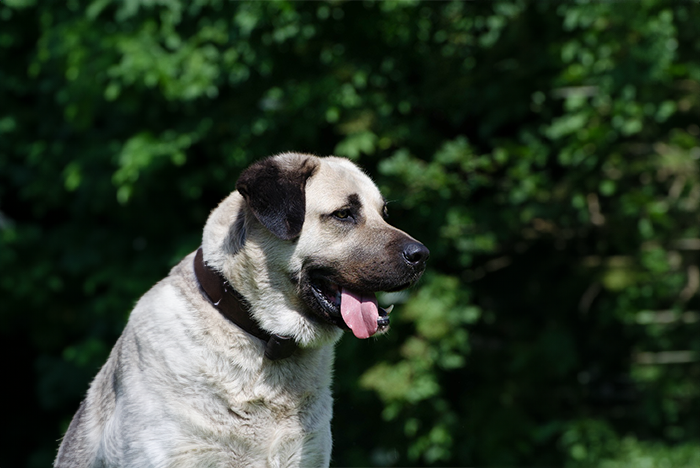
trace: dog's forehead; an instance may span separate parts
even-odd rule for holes
[[[334,157],[321,158],[321,163],[318,170],[307,184],[307,203],[312,202],[326,209],[337,209],[347,202],[349,196],[354,194],[359,198],[361,203],[366,206],[371,206],[381,211],[385,202],[379,190],[369,176],[364,173],[358,166],[346,159]],[[324,194],[318,197],[313,196],[314,193]]]

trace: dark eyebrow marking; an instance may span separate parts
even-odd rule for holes
[[[347,196],[347,206],[356,210],[359,210],[362,206],[358,193],[354,193]]]

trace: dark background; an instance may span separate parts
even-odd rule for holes
[[[700,170],[700,8],[696,2],[584,2],[510,1],[476,2],[237,2],[206,0],[151,2],[3,0],[0,4],[0,355],[4,364],[0,467],[48,467],[72,415],[120,332],[136,299],[198,245],[207,213],[232,190],[240,170],[261,157],[288,150],[348,156],[366,168],[390,200],[390,221],[431,248],[430,268],[417,288],[386,300],[397,302],[390,335],[365,342],[345,336],[338,347],[335,379],[334,466],[597,466],[700,467],[699,332]]]

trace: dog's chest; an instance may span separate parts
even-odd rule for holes
[[[281,362],[264,361],[256,365],[241,365],[241,362],[229,361],[222,365],[221,360],[214,366],[209,366],[205,375],[209,404],[220,409],[220,420],[232,429],[234,433],[253,433],[262,438],[285,431],[308,432],[317,429],[318,425],[327,423],[332,413],[331,378],[331,361],[313,356],[302,356]]]
[[[230,454],[231,462],[240,465],[256,466],[255,460],[266,460],[274,465],[273,459],[291,459],[309,451],[309,445],[314,447],[313,451],[325,457],[330,449],[330,422],[332,414],[332,398],[330,388],[330,369],[326,375],[305,375],[293,366],[268,366],[264,368],[241,370],[239,366],[234,372],[228,366],[219,364],[216,372],[207,376],[205,384],[209,391],[200,392],[193,412],[188,412],[186,424],[178,424],[179,427],[189,427],[191,432],[183,437],[192,440],[192,445],[197,446],[209,445],[213,452]]]

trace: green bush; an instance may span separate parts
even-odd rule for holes
[[[647,468],[664,468],[668,467],[679,468],[691,468],[700,466],[700,447],[696,444],[687,444],[669,447],[658,443],[648,443],[640,442],[633,438],[624,438],[620,447],[620,454],[613,459],[607,459],[602,461],[599,466],[602,468],[622,468],[626,467]]]
[[[5,385],[7,410],[0,466],[47,466],[77,405],[120,332],[136,299],[200,242],[201,229],[210,210],[233,188],[239,171],[258,158],[288,150],[348,156],[367,168],[390,201],[390,220],[431,248],[430,269],[417,289],[381,299],[397,303],[390,335],[367,343],[346,338],[338,345],[335,381],[334,462],[337,466],[689,466],[698,464],[699,365],[700,133],[700,38],[697,34],[700,6],[690,2],[530,2],[522,0],[483,2],[230,2],[225,0],[92,2],[7,0],[0,4],[0,340],[11,378]]]

